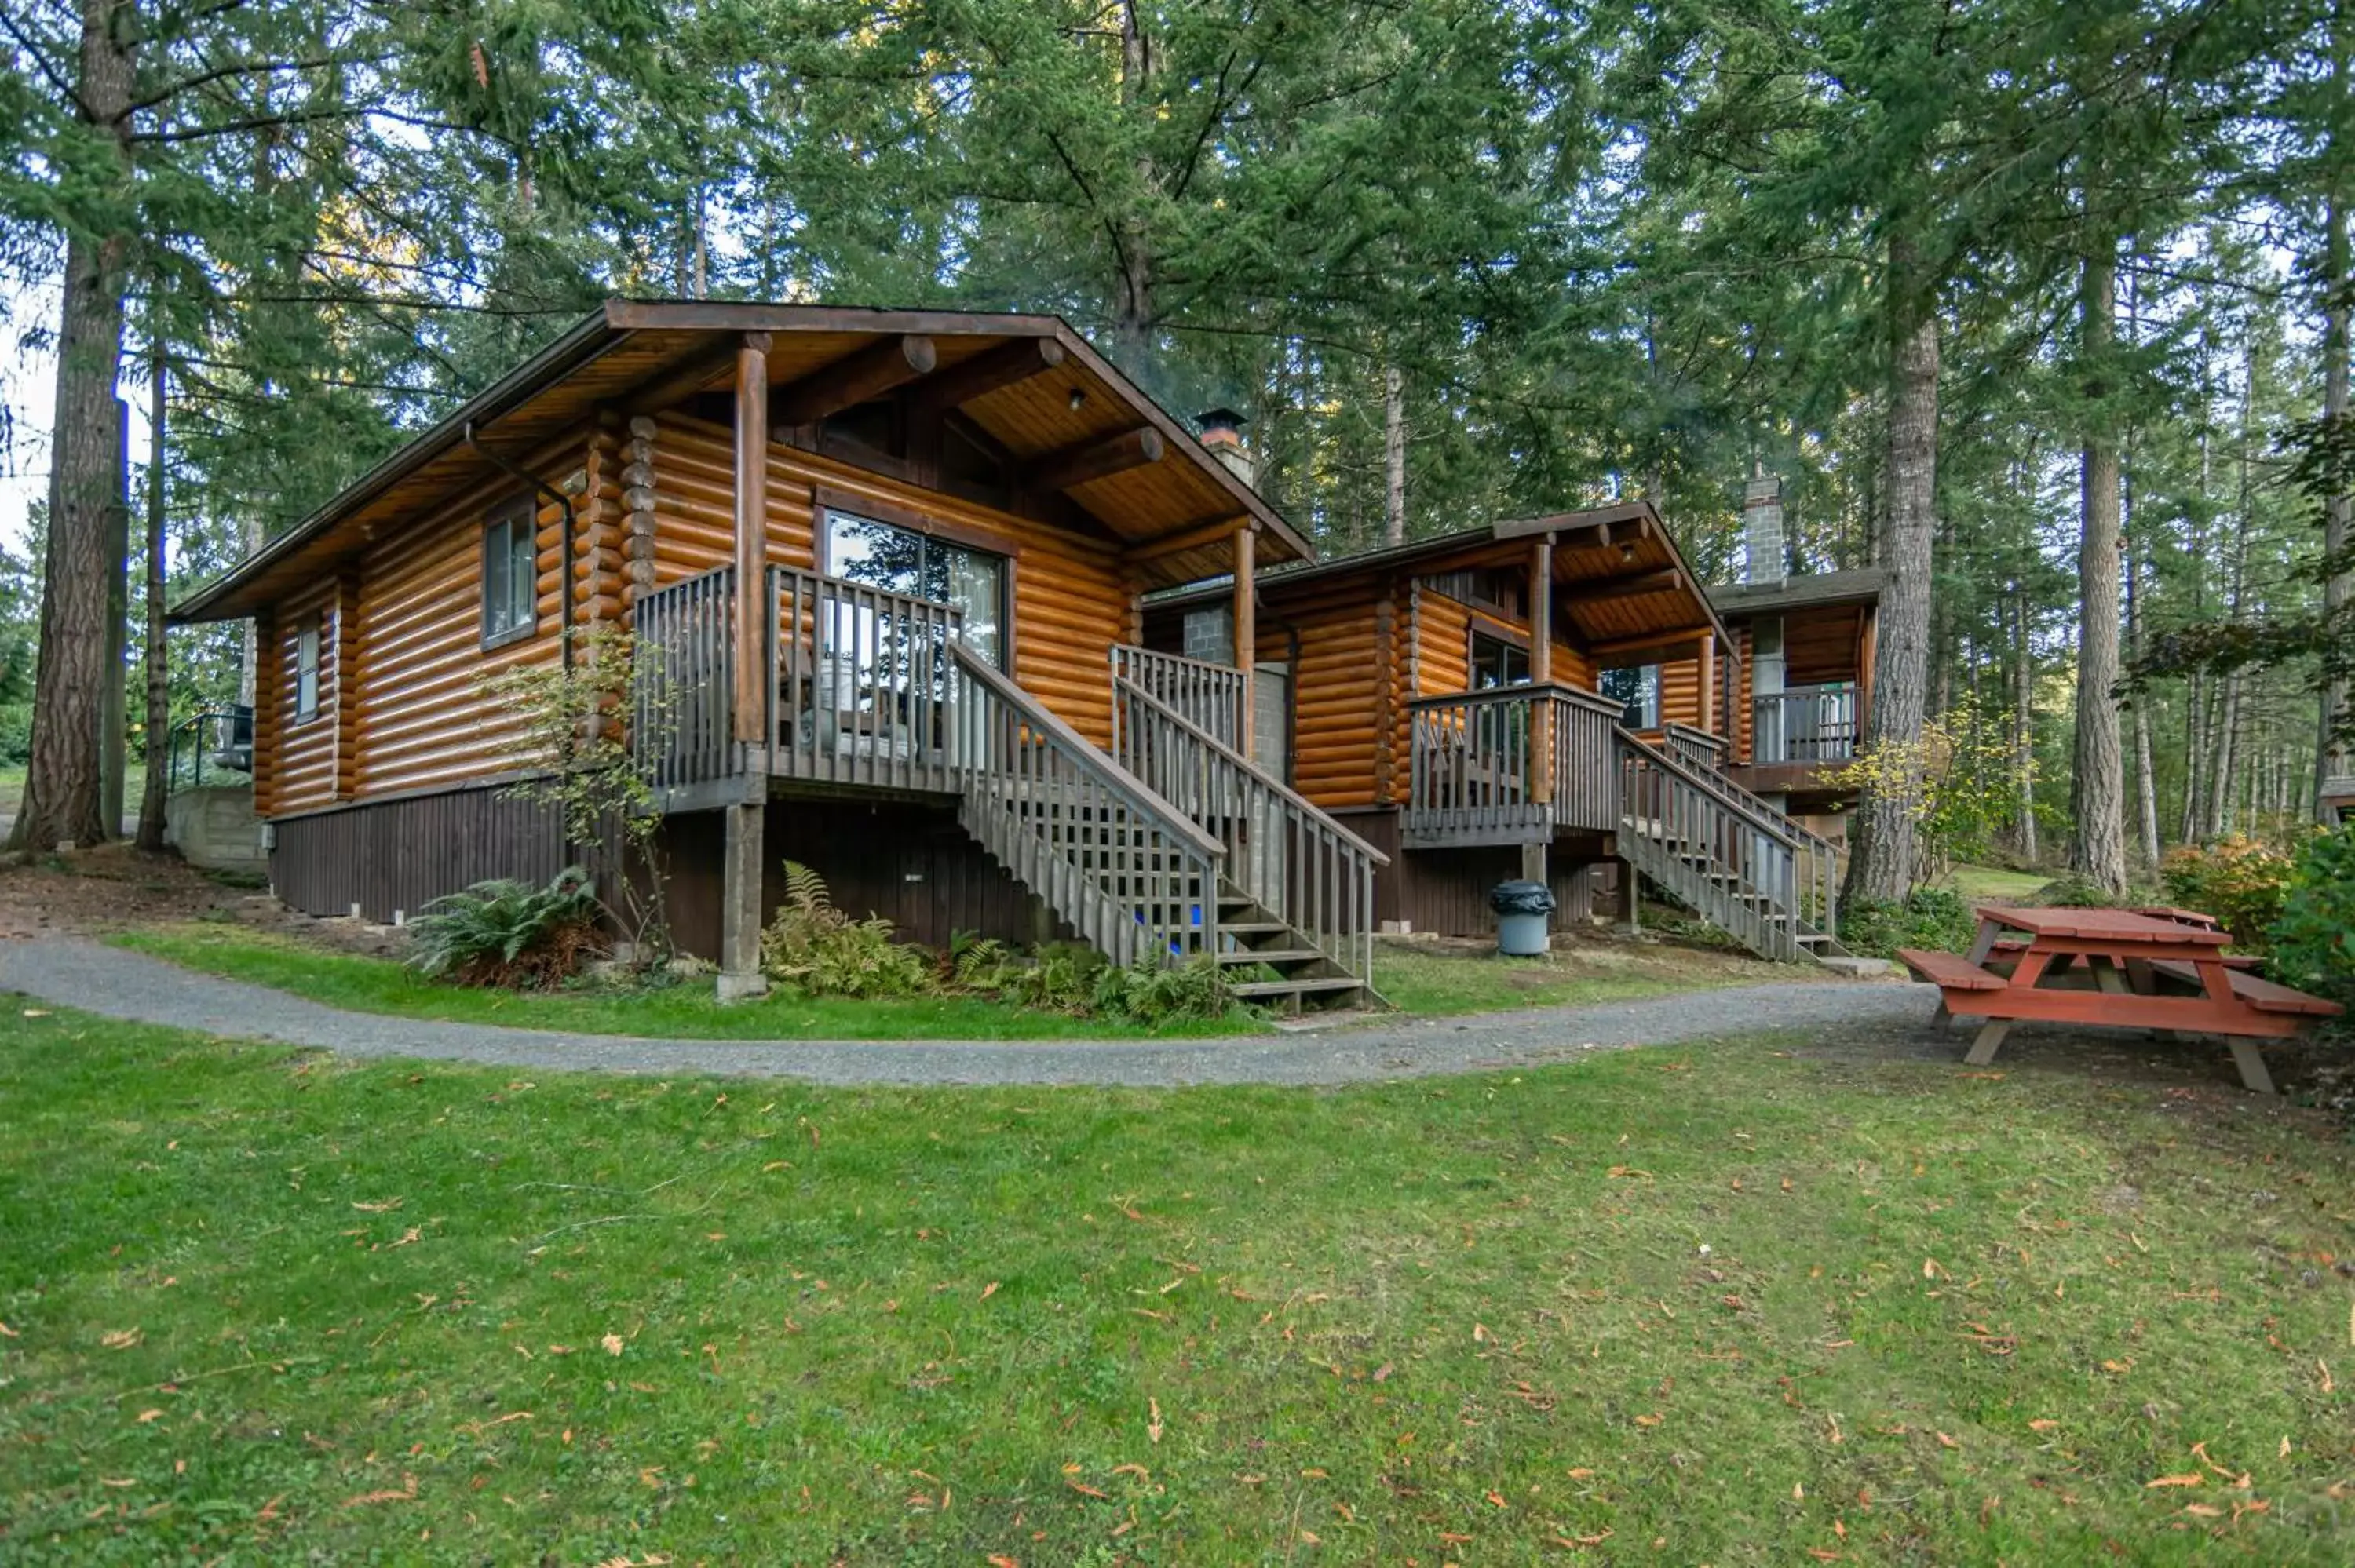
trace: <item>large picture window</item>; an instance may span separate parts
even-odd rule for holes
[[[529,502],[517,502],[486,522],[483,538],[482,588],[484,643],[486,647],[529,636],[535,628],[537,590],[536,517]]]
[[[1006,662],[1004,628],[1007,577],[1006,558],[902,527],[844,513],[827,513],[826,569],[828,575],[899,594],[949,605],[960,613],[962,639],[968,649],[1003,669]]]
[[[1624,725],[1637,729],[1657,729],[1660,719],[1660,667],[1657,664],[1604,669],[1601,672],[1598,683],[1601,695],[1621,704],[1625,711]]]
[[[1476,631],[1471,638],[1469,657],[1470,683],[1472,690],[1485,690],[1529,683],[1531,673],[1528,651],[1513,642]]]

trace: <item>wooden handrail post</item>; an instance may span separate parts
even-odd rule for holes
[[[735,412],[733,537],[735,573],[734,673],[732,708],[734,739],[747,746],[760,739],[765,724],[767,670],[766,558],[769,334],[747,333],[738,351]]]
[[[1550,804],[1553,799],[1553,701],[1544,691],[1551,683],[1551,535],[1541,535],[1532,542],[1529,569],[1529,679],[1541,694],[1531,705],[1529,747],[1529,799],[1534,803]]]
[[[1248,523],[1236,528],[1233,537],[1234,557],[1231,621],[1235,666],[1242,676],[1237,718],[1238,751],[1247,758],[1255,758],[1255,646],[1256,641],[1255,570],[1255,525]]]

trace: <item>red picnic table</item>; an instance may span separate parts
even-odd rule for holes
[[[1985,1020],[1965,1059],[1975,1066],[1991,1063],[2014,1022],[2034,1020],[2142,1028],[2224,1037],[2246,1087],[2264,1095],[2275,1092],[2255,1042],[2292,1037],[2317,1021],[2342,1012],[2337,1003],[2257,978],[2222,950],[2232,938],[2210,918],[2190,911],[1979,906],[1977,940],[1968,957],[1916,949],[1902,949],[1897,956],[1914,974],[1942,990],[1941,1016],[1972,1016]]]

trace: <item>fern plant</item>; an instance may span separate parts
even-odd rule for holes
[[[895,941],[892,923],[877,916],[857,920],[834,906],[823,875],[803,863],[785,862],[785,898],[762,936],[762,964],[765,974],[813,994],[865,998],[920,995],[936,989],[934,965],[925,949]]]
[[[511,879],[489,880],[429,903],[410,927],[417,950],[411,963],[422,972],[472,985],[540,988],[551,986],[577,973],[585,959],[602,948],[597,928],[602,907],[587,871],[570,866],[542,888]]]

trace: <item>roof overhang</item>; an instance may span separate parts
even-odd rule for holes
[[[1314,545],[1195,439],[1195,435],[1058,316],[722,302],[613,299],[394,452],[300,523],[171,609],[176,623],[244,617],[330,571],[388,530],[397,530],[449,496],[499,477],[503,465],[472,448],[468,435],[494,440],[511,457],[526,456],[606,408],[630,414],[677,403],[728,378],[744,334],[770,334],[773,387],[826,373],[890,338],[938,340],[938,364],[925,374],[943,387],[955,378],[973,399],[965,408],[982,437],[1041,465],[1061,459],[1061,493],[1115,537],[1149,581],[1192,582],[1232,558],[1229,542],[1237,528],[1254,531],[1261,563],[1315,559]],[[1042,414],[1037,387],[1024,409],[1011,383],[976,374],[976,361],[1026,339],[1053,346],[1039,358],[1061,397]],[[1151,458],[1121,467],[1088,452],[1123,440]],[[1034,433],[1053,450],[1026,450],[1022,433]],[[910,376],[904,389],[921,397],[927,381]]]
[[[1738,618],[1810,608],[1876,604],[1891,581],[1888,568],[1876,566],[1817,574],[1794,576],[1775,584],[1740,583],[1713,585],[1706,591],[1721,614]]]

